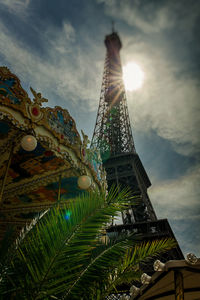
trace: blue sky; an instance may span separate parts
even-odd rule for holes
[[[58,105],[68,110],[77,123],[78,129],[82,129],[91,138],[95,122],[99,100],[105,55],[104,36],[111,32],[111,20],[115,20],[115,26],[120,36],[123,46],[121,53],[122,65],[132,61],[140,65],[145,74],[145,80],[142,88],[133,92],[127,92],[128,107],[137,151],[144,165],[152,183],[149,193],[152,203],[159,218],[168,218],[174,232],[179,242],[184,254],[191,251],[200,256],[200,203],[199,199],[200,165],[199,161],[200,143],[200,107],[199,103],[200,87],[199,83],[200,67],[200,45],[199,34],[200,12],[200,2],[193,0],[172,1],[132,0],[56,0],[0,0],[0,57],[1,65],[5,65],[21,79],[22,85],[28,92],[30,85],[50,101],[48,105],[52,107]]]

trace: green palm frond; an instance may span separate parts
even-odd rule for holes
[[[118,282],[122,281],[123,274],[131,272],[142,259],[166,249],[173,245],[166,242],[160,242],[132,247],[135,243],[134,236],[120,236],[115,240],[111,241],[106,244],[102,243],[100,238],[102,231],[108,224],[113,216],[117,216],[117,213],[126,205],[127,201],[132,201],[130,192],[127,190],[120,191],[113,187],[107,196],[98,192],[92,193],[86,193],[65,203],[60,202],[49,210],[42,218],[38,219],[32,227],[20,240],[16,245],[15,253],[8,264],[5,266],[6,274],[2,273],[2,279],[0,283],[0,293],[4,299],[10,298],[17,299],[71,299],[97,299],[117,286]],[[111,278],[116,270],[119,276],[113,282],[113,284],[109,283],[109,278]],[[125,259],[121,260],[124,255]]]
[[[155,240],[150,242],[136,243],[133,247],[129,247],[118,263],[116,268],[110,274],[110,280],[106,280],[106,295],[113,290],[118,291],[118,286],[126,284],[127,285],[133,284],[134,281],[139,281],[142,271],[139,270],[139,266],[142,261],[144,264],[153,258],[158,256],[163,253],[171,249],[177,245],[174,239],[169,238],[167,239]]]
[[[90,285],[85,288],[90,289],[90,296],[93,292],[93,298],[97,297],[97,292],[101,295],[101,299],[105,299],[105,297],[113,292],[119,293],[118,287],[125,284],[127,286],[134,282],[139,280],[141,275],[141,271],[139,269],[139,263],[147,261],[172,248],[176,246],[176,244],[173,239],[166,239],[144,243],[138,243],[133,236],[131,238],[129,235],[129,240],[124,240],[122,236],[121,241],[118,241],[113,244],[109,245],[104,253],[100,253],[87,269],[88,275],[87,273],[84,279],[84,274],[82,274],[82,277],[74,292],[76,293],[80,290],[81,286],[85,286],[85,282],[89,279]],[[95,278],[92,277],[96,270],[98,270],[98,276]],[[86,293],[86,290],[83,291]]]
[[[28,286],[30,291],[38,297],[48,290],[48,294],[55,293],[61,293],[71,286],[71,282],[76,278],[89,258],[92,250],[96,246],[95,241],[99,232],[102,228],[102,224],[106,224],[110,221],[110,216],[115,214],[120,209],[120,205],[116,202],[117,198],[109,196],[109,203],[113,204],[108,207],[106,197],[97,193],[88,193],[68,202],[65,206],[60,204],[56,207],[50,209],[42,219],[38,221],[29,233],[21,241],[17,249],[15,257],[12,262],[11,273],[16,272],[20,274],[26,274],[26,276],[18,277],[14,280],[15,284],[10,283],[10,289],[14,290],[16,285],[21,287],[21,291]],[[129,194],[123,191],[121,194],[121,199]],[[16,292],[20,294],[20,289]],[[114,197],[117,194],[113,192]]]

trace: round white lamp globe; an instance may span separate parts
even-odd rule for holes
[[[149,284],[151,280],[151,276],[150,276],[145,273],[144,272],[141,276],[141,280],[142,284]]]
[[[92,181],[91,183],[91,179],[90,177],[86,175],[83,175],[78,178],[78,182],[76,183],[78,183],[78,187],[82,189],[88,189],[91,185]]]
[[[37,141],[35,137],[31,135],[27,135],[23,137],[21,141],[21,146],[24,150],[29,151],[33,151],[36,147],[37,145]]]
[[[163,271],[165,267],[165,264],[160,261],[161,260],[156,260],[153,265],[154,269],[154,271]]]

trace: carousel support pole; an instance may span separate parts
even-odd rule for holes
[[[175,293],[175,300],[184,300],[184,290],[183,275],[181,271],[177,270],[175,270],[174,273],[174,277]]]
[[[59,182],[58,191],[58,195],[57,202],[60,202],[61,190],[61,183],[62,177],[60,173],[59,178]]]
[[[12,158],[14,147],[14,141],[11,146],[11,147],[8,160],[6,168],[5,173],[2,184],[0,194],[0,203],[4,202],[3,201],[3,194],[5,186],[8,173],[8,172]]]

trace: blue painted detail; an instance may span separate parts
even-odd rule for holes
[[[57,115],[59,120],[63,125],[64,123],[64,118],[61,112],[62,111],[57,111]]]
[[[13,87],[16,81],[14,78],[10,78],[3,81],[3,82],[10,87]]]
[[[86,157],[87,157],[86,159],[90,166],[92,166],[96,174],[98,179],[100,180],[101,178],[101,170],[102,162],[99,154],[95,151],[88,149],[86,149]]]
[[[15,82],[16,81],[12,78],[4,81],[0,81],[0,94],[10,99],[11,103],[15,104],[19,104],[21,103],[21,99],[20,101],[19,99],[15,97],[14,93],[12,92],[10,88],[12,88]]]
[[[84,192],[84,190],[79,189],[77,183],[78,177],[72,177],[68,178],[63,178],[61,181],[61,201],[64,201],[71,198],[74,198]],[[53,190],[57,192],[59,187],[59,183],[57,182],[55,182],[50,184],[45,187],[47,190],[51,191]]]
[[[49,123],[49,124],[54,131],[55,129],[55,132],[62,134],[67,137],[72,144],[74,144],[75,140],[75,138],[77,135],[77,133],[73,131],[73,121],[71,120],[68,121],[68,123],[65,123],[64,117],[62,111],[57,111],[57,118],[51,111],[48,119]]]

